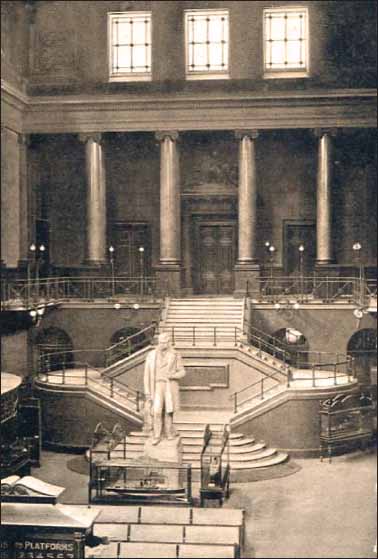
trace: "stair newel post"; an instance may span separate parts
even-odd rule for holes
[[[291,387],[290,386],[290,383],[291,371],[289,366],[287,369],[287,388]]]
[[[85,367],[85,386],[89,385],[88,384],[88,366],[86,362]]]
[[[63,357],[62,372],[62,384],[65,384],[66,378],[66,371],[65,364],[65,360]]]
[[[172,344],[174,347],[175,343],[175,329],[176,328],[172,327]]]
[[[262,401],[264,398],[264,378],[262,378],[261,381],[261,393],[260,395]]]
[[[214,330],[214,335],[213,346],[214,346],[218,345],[216,343],[216,328],[217,328],[215,325]]]
[[[315,364],[312,368],[312,386],[315,387],[315,372],[316,374],[315,368]]]
[[[110,380],[110,397],[113,398],[114,396],[114,380],[112,377]]]
[[[136,411],[139,412],[140,410],[140,394],[138,389],[136,392]]]
[[[196,343],[195,338],[196,328],[197,327],[193,326],[193,333],[192,340],[192,344],[194,347]]]
[[[237,404],[238,406],[237,399],[237,392],[235,392],[234,395],[234,413],[238,412],[237,411]]]
[[[234,332],[234,344],[236,348],[237,345],[237,327],[235,327]]]

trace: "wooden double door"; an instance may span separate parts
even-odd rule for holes
[[[234,268],[236,252],[236,229],[235,222],[231,221],[223,221],[221,222],[198,222],[196,230],[196,260],[197,264],[196,269],[196,289],[197,293],[206,294],[228,294],[233,292],[234,288]]]

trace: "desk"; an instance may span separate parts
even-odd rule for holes
[[[85,538],[93,532],[93,524],[99,513],[90,509],[76,508],[72,506],[44,504],[1,503],[1,548],[0,555],[1,559],[85,559]]]

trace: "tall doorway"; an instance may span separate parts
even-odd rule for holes
[[[124,275],[130,277],[148,276],[151,275],[151,231],[149,225],[145,223],[133,223],[117,222],[113,224],[112,237],[115,250],[114,257],[115,271],[116,275]],[[143,253],[139,250],[143,248]]]
[[[316,257],[316,224],[312,221],[307,221],[285,220],[284,225],[284,265],[286,274],[298,276],[303,272],[304,275],[311,273],[313,271]],[[299,246],[303,244],[304,250],[300,256]]]
[[[197,256],[196,261],[196,289],[197,293],[213,295],[222,294],[229,294],[233,292],[234,288],[234,275],[233,271],[235,260],[236,249],[235,245],[236,237],[236,231],[235,222],[227,221],[215,222],[205,221],[201,221],[197,223],[196,232],[196,242],[197,248],[196,252]]]

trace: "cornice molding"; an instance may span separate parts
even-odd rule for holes
[[[248,93],[200,94],[186,93],[167,95],[155,94],[139,96],[127,94],[99,95],[64,95],[32,97],[25,94],[5,80],[1,80],[3,106],[9,105],[22,112],[22,130],[26,133],[61,133],[126,132],[140,131],[169,133],[196,130],[237,130],[243,133],[253,130],[301,129],[376,128],[376,105],[377,91],[373,89],[346,89],[322,91],[316,90],[266,93]]]
[[[10,98],[12,100],[22,104],[20,108],[24,109],[26,106],[30,105],[30,97],[21,91],[9,82],[7,80],[1,79],[1,95],[3,100],[6,93]]]

